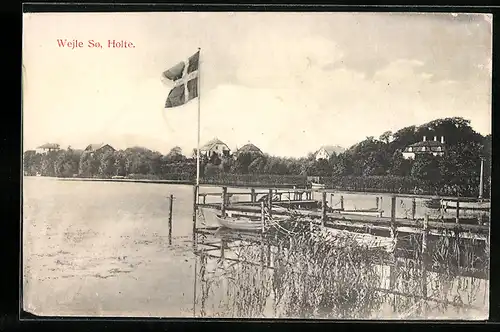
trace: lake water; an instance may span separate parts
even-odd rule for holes
[[[39,177],[25,177],[23,185],[23,302],[25,311],[44,316],[123,316],[193,317],[195,270],[200,264],[193,254],[191,243],[193,186],[136,183],[68,181]],[[375,208],[375,196],[344,195],[345,208]],[[173,246],[168,245],[168,211],[170,194],[174,194],[173,219]],[[478,302],[484,307],[474,314],[484,319],[488,307],[487,292],[488,284],[485,280],[481,287],[483,300]],[[411,200],[398,202],[397,214],[404,217],[411,208]],[[383,197],[384,216],[390,213],[390,197]],[[425,207],[420,201],[417,205],[417,216],[427,212]],[[201,188],[201,192],[220,190],[213,188]],[[336,205],[336,195],[332,200],[332,205]],[[243,189],[229,189],[234,192]]]

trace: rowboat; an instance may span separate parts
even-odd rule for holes
[[[459,208],[463,210],[470,210],[485,211],[489,211],[491,208],[491,203],[492,202],[489,201],[485,202],[460,202],[459,204]],[[441,204],[443,209],[456,209],[457,207],[457,202],[455,201],[445,201],[443,200]]]
[[[260,219],[256,219],[237,217],[222,217],[219,215],[215,216],[220,225],[227,228],[236,230],[253,231],[257,231],[262,229],[262,222]]]
[[[357,216],[355,215],[363,216],[367,216],[382,217],[383,211],[384,210],[344,210],[342,211],[335,211],[342,215],[348,215],[346,216],[352,215]]]
[[[260,216],[251,215],[251,214],[245,216],[246,212],[239,212],[234,215],[232,211],[227,211],[225,217],[222,217],[219,211],[215,209],[205,208],[201,208],[202,213],[205,225],[217,225],[228,228],[238,230],[244,230],[248,231],[255,230],[262,230],[262,221]],[[273,216],[272,220],[275,222],[283,220],[289,218],[285,216]],[[287,211],[286,209],[277,207],[272,210],[282,212]]]
[[[311,183],[311,188],[314,189],[324,189],[325,187],[325,185],[323,184],[312,182]]]

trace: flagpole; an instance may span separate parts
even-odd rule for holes
[[[197,189],[199,185],[200,169],[200,112],[201,114],[200,110],[201,88],[200,90],[201,84],[201,75],[200,77],[201,69],[201,48],[198,48],[199,55],[198,62],[198,108],[197,139],[197,170],[196,185]]]

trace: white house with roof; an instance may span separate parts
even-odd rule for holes
[[[60,146],[59,144],[51,143],[47,143],[40,146],[39,146],[35,149],[36,153],[43,154],[53,151],[57,151],[60,150]]]
[[[322,146],[315,154],[315,159],[317,160],[324,159],[328,160],[334,153],[337,154],[341,153],[345,151],[345,149],[339,146],[328,145],[326,146]]]
[[[405,159],[414,159],[416,155],[423,154],[431,154],[434,156],[440,156],[444,155],[445,151],[445,143],[444,136],[441,136],[441,140],[438,141],[437,136],[434,136],[434,140],[430,141],[426,139],[426,136],[423,136],[423,140],[419,142],[410,145],[405,148],[402,154]]]
[[[227,144],[226,144],[217,138],[214,138],[205,144],[201,147],[200,148],[200,154],[205,156],[209,158],[214,154],[217,154],[219,157],[224,156],[229,156],[231,151]]]
[[[116,150],[111,146],[108,144],[100,143],[98,144],[91,144],[86,147],[85,151],[88,152],[96,153],[113,152]]]

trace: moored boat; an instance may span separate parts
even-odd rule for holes
[[[215,217],[220,225],[224,227],[236,230],[253,231],[257,231],[262,229],[262,221],[257,219],[237,217],[232,217],[228,216],[224,217],[217,215]]]
[[[484,202],[460,202],[459,204],[459,208],[463,210],[472,210],[485,211],[489,211],[491,208],[491,203],[490,201],[486,201]],[[441,204],[442,204],[442,208],[449,209],[456,209],[457,207],[457,202],[455,201],[447,201],[443,200]]]
[[[325,185],[323,184],[312,182],[311,183],[311,188],[314,189],[324,189],[325,187]]]
[[[260,216],[255,216],[255,214],[248,214],[244,212],[236,212],[227,211],[225,217],[222,217],[219,210],[208,208],[201,208],[203,219],[203,223],[210,226],[218,225],[224,227],[237,230],[262,230],[262,221]],[[283,220],[289,218],[286,216],[273,216],[272,220],[275,222]],[[287,211],[287,209],[277,207],[272,210],[282,212]]]
[[[383,210],[346,210],[342,211],[336,211],[342,215],[356,215],[367,216],[382,217],[383,213]]]

